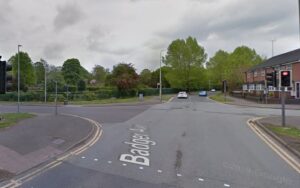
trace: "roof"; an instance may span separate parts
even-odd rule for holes
[[[293,51],[288,52],[280,55],[275,56],[269,59],[268,59],[262,63],[255,66],[248,70],[251,71],[252,71],[256,69],[268,67],[273,67],[279,65],[300,61],[300,48]]]

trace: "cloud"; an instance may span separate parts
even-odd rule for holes
[[[43,50],[43,57],[45,57],[47,59],[59,59],[63,57],[63,54],[65,47],[64,45],[57,43],[52,43],[45,46],[45,48]]]
[[[76,24],[80,22],[84,16],[83,12],[81,10],[80,6],[74,3],[67,3],[63,5],[57,7],[57,13],[54,19],[54,24],[55,30],[59,31],[64,29],[65,28]]]

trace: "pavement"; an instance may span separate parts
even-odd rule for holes
[[[213,188],[224,187],[253,188],[269,187],[276,188],[298,188],[300,184],[300,175],[256,135],[249,127],[246,122],[249,118],[265,116],[277,116],[282,112],[278,109],[247,107],[228,105],[214,102],[204,97],[192,96],[188,99],[175,99],[168,103],[152,105],[89,107],[59,107],[59,113],[77,114],[100,122],[103,128],[102,136],[94,145],[80,154],[67,158],[60,164],[32,178],[20,183],[19,187],[26,188],[34,188],[38,187],[49,188],[57,187],[122,188],[179,188],[183,187],[190,188],[209,187]],[[40,111],[46,113],[54,112],[53,108],[45,107],[21,106],[21,110],[28,112]],[[286,115],[291,116],[299,116],[299,110],[287,110]],[[0,111],[15,111],[15,107],[0,106]],[[133,160],[132,154],[137,158]]]
[[[244,99],[231,96],[227,96],[229,95],[225,96],[232,101],[228,102],[225,103],[227,104],[242,106],[253,107],[262,108],[266,108],[281,109],[282,107],[282,105],[280,104],[265,104],[257,103],[253,101],[251,101]],[[285,107],[287,109],[296,110],[300,110],[300,105],[298,104],[286,104]]]
[[[0,181],[21,173],[34,167],[67,151],[74,146],[85,139],[93,130],[93,126],[88,122],[82,119],[75,117],[64,115],[60,115],[56,116],[47,114],[38,114],[35,118],[28,119],[20,121],[16,125],[6,128],[0,130]]]

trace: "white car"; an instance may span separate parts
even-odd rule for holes
[[[187,99],[188,97],[187,93],[185,92],[179,92],[177,96],[178,99],[182,98]]]

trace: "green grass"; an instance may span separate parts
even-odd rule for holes
[[[3,113],[5,114],[0,114],[0,116],[2,120],[0,122],[0,128],[2,128],[10,126],[15,124],[19,121],[25,119],[34,117],[36,115],[25,113]]]
[[[130,98],[119,98],[103,99],[99,100],[85,101],[69,101],[69,104],[74,105],[91,105],[95,104],[95,105],[99,104],[103,104],[126,103],[136,103],[141,102],[138,97],[132,97]],[[159,99],[158,96],[145,96],[143,101],[157,100]],[[163,95],[162,98],[163,101],[166,101],[170,99],[170,98],[175,95]]]
[[[222,93],[218,93],[216,94],[209,97],[209,98],[216,101],[224,103],[228,102],[232,102],[232,100],[227,98],[226,97],[226,101],[225,102],[224,94]]]
[[[284,127],[271,125],[267,125],[267,128],[273,132],[278,134],[281,135],[288,136],[296,138],[300,138],[300,130],[296,128],[290,126],[288,127]]]

